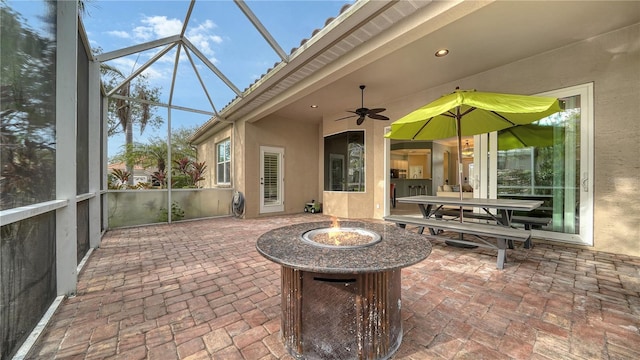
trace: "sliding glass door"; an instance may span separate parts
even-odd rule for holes
[[[534,212],[520,215],[541,217],[550,219],[549,225],[533,231],[536,237],[582,244],[593,245],[593,195],[592,191],[593,157],[593,84],[587,84],[538,95],[557,97],[564,101],[565,106],[563,111],[529,125],[504,130],[476,138],[481,145],[475,167],[480,169],[480,184],[486,184],[486,188],[481,191],[491,198],[535,199],[543,202],[542,206]]]

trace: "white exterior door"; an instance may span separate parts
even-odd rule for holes
[[[265,213],[280,212],[284,211],[284,149],[274,147],[260,146],[260,213]]]

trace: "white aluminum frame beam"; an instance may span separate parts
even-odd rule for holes
[[[133,72],[119,84],[110,91],[106,96],[111,96],[120,89],[145,70],[156,61],[163,56],[174,47],[178,44],[175,42],[168,45],[163,49],[152,57],[148,61]]]
[[[207,89],[193,60],[188,49],[184,46],[184,51],[191,64],[192,67],[197,77],[206,96],[212,108],[215,115],[215,116],[220,117],[211,98]]]
[[[148,50],[165,45],[175,43],[181,40],[181,36],[179,35],[172,36],[129,47],[102,54],[96,55],[96,60],[103,62],[109,61],[118,58],[130,55]]]
[[[180,34],[180,38],[183,38],[186,32],[187,27],[190,19],[191,14],[195,4],[195,0],[191,0],[183,25],[183,27]]]
[[[0,226],[4,226],[49,212],[68,206],[69,202],[68,200],[52,200],[45,202],[9,209],[0,211]]]
[[[211,116],[216,115],[215,113],[208,111],[195,109],[181,106],[173,105],[147,100],[136,98],[127,97],[115,94],[110,96],[111,98],[118,99],[128,100],[151,105],[156,106],[175,109],[184,111],[197,113],[205,115],[209,115]]]
[[[89,192],[94,193],[93,197],[89,199],[89,249],[100,247],[101,239],[101,198],[100,194],[101,188],[102,169],[103,165],[106,167],[107,162],[102,162],[100,156],[100,149],[102,145],[102,136],[106,136],[106,131],[103,135],[101,127],[102,125],[100,109],[101,105],[100,84],[100,63],[95,61],[90,61],[88,69],[88,113],[88,160]]]
[[[182,45],[183,44],[179,43],[177,49],[173,66],[172,77],[171,81],[169,97],[168,102],[169,106],[171,107],[173,99],[175,84],[177,73]]]
[[[78,59],[77,53],[78,23],[78,1],[59,1],[57,5],[57,20],[56,37],[57,41],[56,62],[56,138],[55,189],[56,199],[66,201],[69,205],[56,209],[56,225],[55,234],[57,295],[67,295],[76,293],[77,283],[77,232],[76,175],[77,171],[76,158],[77,97]]]
[[[276,40],[272,36],[249,7],[243,0],[234,0],[235,3],[268,43],[281,59],[282,61],[287,62],[289,61],[289,57],[280,46]]]
[[[212,71],[239,97],[243,97],[242,93],[222,72],[203,54],[186,38],[182,39],[183,44],[193,52],[208,68]]]

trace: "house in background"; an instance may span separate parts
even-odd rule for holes
[[[141,183],[151,183],[152,175],[153,171],[149,171],[149,170],[142,167],[143,166],[135,165],[133,171],[133,185],[135,186]],[[110,163],[107,169],[108,173],[112,173],[113,169],[117,169],[122,171],[126,171],[126,163]]]
[[[640,97],[640,2],[615,1],[573,2],[390,2],[356,2],[331,21],[249,88],[244,97],[236,99],[196,132],[192,142],[198,146],[199,160],[212,164],[211,186],[231,187],[245,195],[244,217],[299,213],[312,198],[323,203],[323,213],[345,218],[381,218],[390,212],[391,149],[403,146],[383,138],[391,121],[457,88],[485,91],[559,97],[567,101],[568,107],[560,157],[554,165],[564,173],[554,184],[555,209],[553,229],[534,232],[535,237],[629,255],[640,256],[638,177],[640,158],[638,149]],[[469,177],[476,197],[495,197],[499,195],[497,133],[473,137],[474,156]],[[455,150],[445,142],[429,143],[430,166],[426,192],[433,195],[457,167]],[[389,117],[389,122],[367,118],[358,126],[356,117],[335,121],[362,107],[387,109],[379,114]],[[443,48],[450,52],[442,58],[434,54]],[[358,88],[366,84],[363,94]]]

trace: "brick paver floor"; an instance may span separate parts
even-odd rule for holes
[[[280,318],[280,267],[260,256],[255,249],[255,242],[262,233],[274,228],[300,222],[327,219],[322,215],[301,214],[249,220],[222,218],[108,231],[104,236],[101,247],[95,250],[79,276],[77,295],[64,301],[29,354],[30,359],[290,359],[279,338]],[[503,271],[495,268],[495,251],[459,249],[435,241],[432,253],[425,261],[402,270],[402,309],[404,337],[395,359],[640,359],[640,258],[605,253],[547,244],[538,244],[530,251],[520,248],[508,251],[509,260]]]

